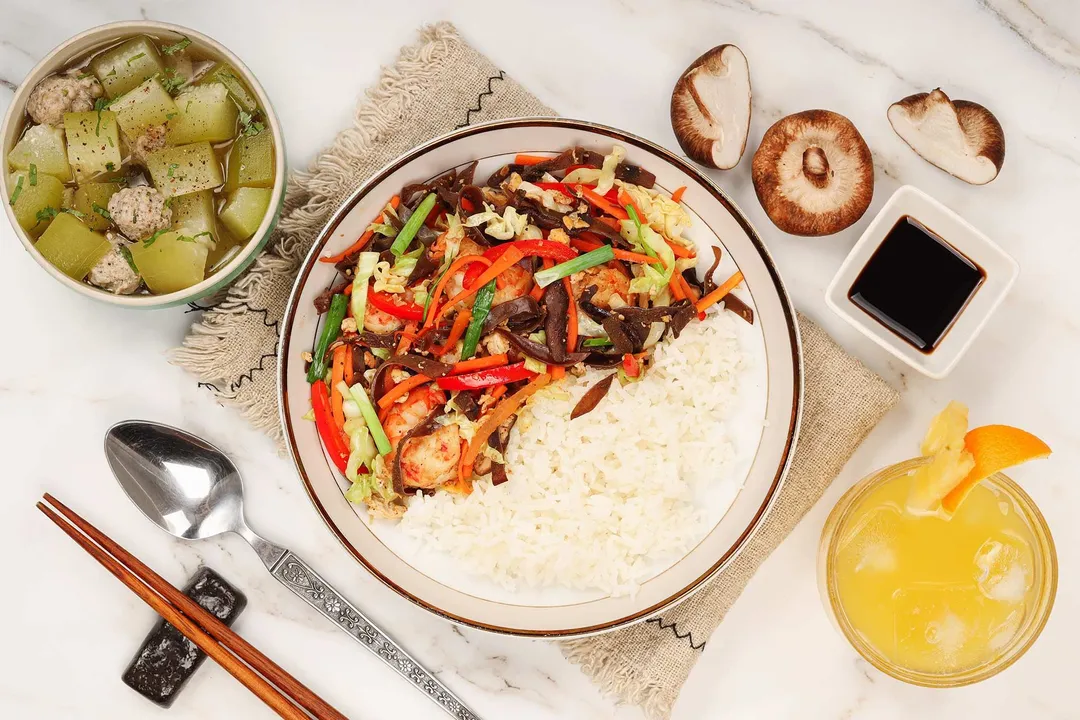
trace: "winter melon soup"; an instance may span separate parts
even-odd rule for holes
[[[168,294],[193,286],[224,267],[256,232],[269,211],[275,176],[275,144],[256,96],[233,67],[185,37],[161,38],[141,34],[95,50],[41,81],[28,96],[21,135],[7,157],[11,206],[17,222],[33,239],[41,255],[66,275],[114,294]]]

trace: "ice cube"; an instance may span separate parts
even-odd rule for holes
[[[946,657],[954,656],[963,646],[968,636],[967,627],[961,618],[955,614],[947,610],[938,617],[926,623],[925,636],[927,643],[936,647],[941,654]]]
[[[900,509],[894,505],[881,505],[865,513],[842,534],[838,546],[838,554],[843,558],[843,562],[850,562],[854,567],[855,572],[866,570],[877,572],[889,572],[895,570],[897,566],[896,540],[899,534],[901,515]]]
[[[1000,539],[987,539],[976,552],[974,559],[975,568],[974,575],[979,591],[986,597],[993,600],[1010,603],[1022,603],[1026,593],[1033,581],[1031,548],[1021,539],[1002,535]]]
[[[971,584],[920,582],[910,584],[896,591],[893,596],[894,635],[898,650],[905,649],[917,669],[953,667],[962,662],[965,646],[973,635],[973,631],[955,610],[965,607],[966,600],[976,591]]]
[[[1019,630],[1025,616],[1024,608],[1020,607],[1012,611],[1001,623],[989,628],[990,634],[989,647],[993,650],[1000,650],[1006,647],[1016,635]]]

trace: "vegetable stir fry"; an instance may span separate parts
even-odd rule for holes
[[[719,247],[703,284],[695,275],[696,247],[683,234],[691,219],[679,202],[683,188],[670,195],[657,190],[653,173],[625,162],[620,146],[605,156],[576,146],[555,156],[520,155],[480,183],[474,178],[476,162],[430,181],[403,187],[350,248],[320,261],[334,264],[343,277],[314,301],[325,319],[308,367],[313,417],[327,453],[352,485],[345,496],[382,517],[400,517],[408,494],[444,491],[469,494],[475,481],[488,475],[494,485],[506,482],[505,454],[515,420],[532,394],[570,374],[581,375],[588,366],[613,371],[589,390],[572,413],[575,418],[597,407],[614,381],[634,382],[647,372],[653,348],[719,303],[752,324],[753,311],[730,293],[743,279],[738,272],[718,286],[712,279],[721,259]]]

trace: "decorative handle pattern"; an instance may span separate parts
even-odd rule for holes
[[[378,656],[387,664],[421,690],[451,716],[460,720],[481,720],[448,689],[323,579],[304,561],[289,550],[284,555],[271,569],[272,574],[283,584],[343,630]]]

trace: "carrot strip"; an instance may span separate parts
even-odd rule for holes
[[[744,279],[741,271],[735,271],[737,272],[714,290],[701,298],[695,305],[700,314],[709,307],[719,302]]]
[[[458,312],[453,323],[449,336],[443,345],[432,348],[433,355],[442,355],[451,352],[455,349],[457,343],[464,334],[471,320],[471,311],[466,308]]]
[[[493,262],[480,255],[465,255],[454,260],[442,277],[432,292],[428,309],[427,319],[422,327],[427,328],[434,325],[437,318],[438,300],[453,275],[467,265],[475,262],[479,262],[491,266]],[[477,290],[483,284],[475,283]],[[445,307],[452,307],[453,303]]]
[[[581,185],[574,185],[575,190],[580,193],[583,198],[593,205],[610,215],[620,220],[624,220],[630,218],[626,210],[614,204],[588,187]]]
[[[331,389],[331,408],[334,421],[338,428],[343,428],[345,420],[343,409],[343,399],[341,394],[337,389],[337,385],[344,380],[344,374],[346,350],[346,345],[339,345],[334,351],[332,358]]]
[[[346,295],[351,295],[353,288],[353,284],[349,283],[342,292]],[[348,311],[351,313],[351,303]]]
[[[499,258],[492,262],[485,272],[478,278],[472,289],[464,289],[446,303],[438,313],[438,318],[444,316],[449,309],[453,307],[459,302],[473,296],[479,289],[513,265],[521,261],[525,255],[515,247],[509,247]]]
[[[536,283],[530,292],[530,295],[534,300],[539,301],[544,294],[545,288]],[[544,269],[549,269],[555,266],[554,260],[549,258],[542,258],[542,265]]]
[[[495,387],[490,393],[489,397],[494,401],[499,399],[505,394],[507,390],[507,386],[504,384]]]
[[[677,273],[682,289],[687,298],[691,300],[691,302],[695,303],[699,300],[699,295],[697,291],[685,278],[681,273]]]
[[[344,381],[351,386],[354,382],[353,351],[352,345],[345,345],[346,351],[345,356]]]
[[[567,344],[567,349],[569,353],[575,352],[578,339],[578,311],[576,302],[574,298],[572,287],[569,277],[564,277],[562,280],[564,288],[569,298],[568,309]]]
[[[352,253],[363,249],[373,237],[374,232],[370,230],[366,230],[356,242],[345,250],[333,256],[320,258],[320,261],[326,263],[337,263]],[[394,209],[398,209],[400,202],[400,197],[396,195],[390,199],[390,206]],[[381,213],[374,222],[377,224],[385,222],[385,213]]]
[[[383,409],[389,408],[398,398],[409,392],[413,389],[431,381],[431,378],[421,374],[417,374],[405,379],[397,384],[377,401],[378,406]]]
[[[612,217],[602,216],[595,218],[599,221],[618,231],[621,231],[621,225],[618,219]]]
[[[527,154],[517,154],[514,160],[514,164],[521,165],[533,165],[550,160],[551,157],[540,156]]]
[[[509,360],[508,355],[504,353],[495,355],[480,357],[454,363],[452,367],[451,374],[458,374],[466,372],[503,366],[507,364]]]
[[[680,301],[687,298],[679,281],[681,275],[677,272],[674,271],[669,281],[669,289],[674,300],[676,301]]]
[[[674,243],[668,240],[664,240],[672,250],[675,256],[679,258],[696,258],[696,253],[693,249],[680,245]]]
[[[472,474],[472,467],[470,464],[466,475],[466,457],[468,446],[468,441],[463,439],[460,447],[456,481],[450,488],[465,494],[471,494],[472,490],[472,483],[467,481]]]
[[[648,264],[652,264],[657,262],[656,258],[653,258],[646,255],[623,250],[617,248],[613,248],[615,258],[628,262]],[[599,248],[604,243],[586,241],[579,238],[573,238],[571,241],[571,246],[582,251],[590,251]]]
[[[401,337],[398,345],[396,349],[396,354],[400,355],[406,353],[411,346],[412,342],[416,339],[416,322],[409,322],[401,333]]]
[[[672,193],[671,198],[676,203],[680,202],[687,188],[686,186],[681,186]]]
[[[499,403],[487,417],[477,430],[471,441],[465,457],[465,466],[470,474],[475,460],[493,432],[519,409],[529,397],[542,388],[551,380],[551,376],[545,373],[533,378],[527,385]]]

